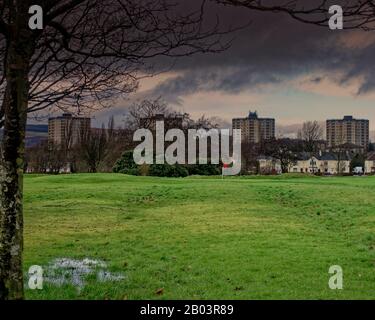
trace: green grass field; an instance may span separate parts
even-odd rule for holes
[[[98,282],[95,274],[88,274],[85,285],[80,291],[72,284],[57,286],[45,282],[43,290],[26,290],[27,299],[375,299],[375,177],[322,178],[301,176],[237,178],[192,178],[178,179],[139,177],[110,174],[81,174],[61,176],[27,176],[25,184],[25,244],[24,261],[25,275],[31,265],[46,266],[57,258],[83,259],[88,258],[106,261],[110,272],[123,274],[123,280]],[[330,290],[328,286],[330,265],[340,265],[344,272],[344,290]]]

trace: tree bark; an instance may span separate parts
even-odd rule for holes
[[[24,295],[23,286],[22,254],[23,250],[23,175],[25,156],[25,137],[27,114],[29,82],[28,83],[29,64],[32,53],[31,41],[28,35],[28,30],[14,32],[8,42],[8,52],[6,60],[6,88],[3,103],[5,118],[3,134],[3,139],[1,143],[0,168],[0,300],[14,300],[23,299]]]

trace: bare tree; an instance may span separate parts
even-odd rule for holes
[[[304,145],[304,151],[311,152],[316,152],[318,148],[318,143],[323,137],[323,129],[319,122],[315,121],[310,121],[303,123],[302,129],[298,131],[298,138],[303,141]]]
[[[301,22],[326,27],[332,15],[329,12],[329,8],[333,5],[339,5],[343,8],[344,26],[345,29],[353,29],[374,30],[375,26],[375,6],[373,0],[339,0],[335,1],[327,0],[308,1],[304,0],[277,0],[273,1],[253,0],[216,0],[216,2],[220,4],[246,8],[253,11],[270,12],[277,12],[284,13]]]
[[[0,108],[0,125],[3,129],[0,170],[0,299],[23,299],[22,251],[23,247],[23,175],[25,152],[25,133],[27,113],[42,110],[51,106],[65,110],[75,108],[76,113],[110,106],[115,98],[132,92],[137,89],[139,76],[150,73],[153,59],[158,56],[179,57],[200,52],[216,52],[227,48],[220,40],[222,34],[215,23],[210,29],[205,27],[202,22],[205,0],[199,9],[193,12],[181,13],[176,4],[162,0],[0,0],[0,94],[2,98],[2,104]],[[28,12],[31,5],[40,5],[43,9],[43,29],[31,30],[28,24],[30,16]]]
[[[270,156],[275,159],[280,161],[281,167],[283,173],[288,173],[290,167],[296,163],[297,159],[297,153],[300,148],[298,141],[290,139],[274,139],[268,140],[265,144],[265,155]]]
[[[86,127],[81,128],[79,144],[77,146],[82,158],[87,164],[90,172],[92,173],[96,173],[99,165],[104,158],[106,154],[109,139],[108,138],[108,134],[106,129],[103,124],[102,129],[93,129]]]
[[[217,122],[218,118],[212,117],[207,117],[204,115],[203,115],[196,120],[192,120],[191,126],[189,127],[196,129],[204,129],[206,130],[215,129],[219,127],[219,125]]]
[[[154,117],[158,115],[162,115],[166,117],[172,112],[168,107],[166,103],[165,104],[160,97],[154,100],[144,100],[138,103],[134,103],[129,109],[129,113],[126,120],[127,126],[133,129],[143,128],[148,129],[152,126]]]
[[[121,130],[119,135],[115,129],[114,117],[111,116],[108,122],[107,129],[103,124],[101,128],[90,128],[86,126],[80,127],[79,140],[74,149],[75,151],[75,155],[86,163],[90,173],[96,173],[101,163],[108,157],[113,157],[113,153],[116,154],[116,150],[118,151],[117,145],[122,143],[118,139],[123,137]],[[111,167],[112,168],[115,161],[118,157],[112,162]]]
[[[38,144],[27,149],[26,155],[27,169],[29,172],[42,173],[47,173],[47,170],[49,166],[49,146],[48,141],[44,140],[46,141],[42,141]]]
[[[113,167],[115,163],[121,156],[123,152],[129,150],[133,150],[135,146],[136,142],[133,141],[133,130],[126,128],[116,128],[116,127],[113,115],[108,122],[107,133],[108,137],[106,154],[103,160],[100,165],[99,170],[106,172],[112,172]]]
[[[337,160],[337,171],[338,175],[342,175],[344,173],[345,169],[345,161],[349,158],[348,156],[349,152],[350,144],[347,143],[347,138],[346,133],[342,130],[336,133],[336,139],[335,144],[336,145],[332,146],[332,150],[335,152]]]
[[[244,171],[249,172],[256,173],[259,171],[258,168],[258,158],[262,153],[263,152],[264,154],[264,149],[260,143],[252,143],[248,141],[243,141],[242,144],[241,148],[242,152],[242,163]]]
[[[65,149],[58,145],[49,145],[48,147],[47,156],[48,154],[47,161],[47,172],[53,174],[58,174],[63,171],[67,168],[67,157],[64,151],[64,150]]]

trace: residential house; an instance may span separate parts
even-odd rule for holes
[[[320,153],[315,155],[311,155],[307,153],[301,153],[298,157],[298,159],[296,163],[290,167],[289,172],[294,173],[322,174],[328,175],[332,175],[340,173],[343,174],[350,174],[350,164],[351,160],[349,154],[345,154],[340,157],[336,154],[332,153],[324,153]]]
[[[373,152],[369,154],[365,162],[365,174],[375,174],[375,152]]]

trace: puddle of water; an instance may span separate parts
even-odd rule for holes
[[[112,273],[107,270],[108,268],[107,264],[101,260],[95,260],[86,258],[82,260],[79,260],[67,258],[58,258],[49,263],[48,265],[43,268],[44,272],[43,281],[59,287],[65,285],[73,285],[79,290],[83,289],[86,284],[86,280],[88,276],[95,274],[98,282],[114,282],[123,280],[126,277],[120,273]]]

